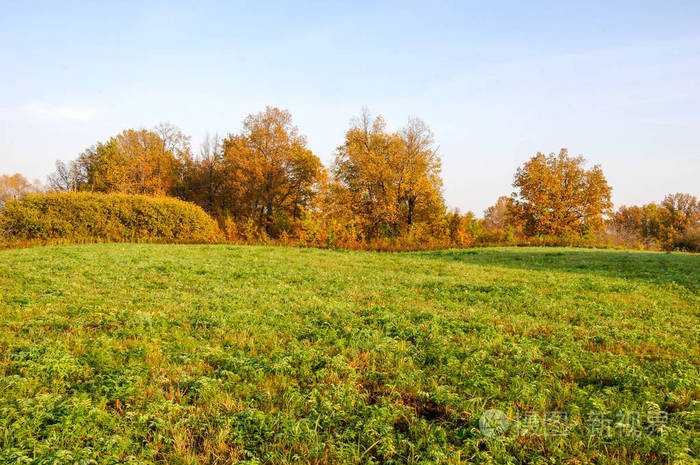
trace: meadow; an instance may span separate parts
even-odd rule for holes
[[[256,246],[121,244],[87,244],[0,251],[0,463],[251,463],[363,464],[368,463],[572,463],[698,463],[700,447],[700,255],[558,248],[501,248],[402,253],[379,253]],[[510,422],[508,431],[485,434],[478,420],[492,408],[504,412]]]

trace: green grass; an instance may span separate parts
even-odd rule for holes
[[[0,463],[10,463],[394,463],[695,463],[700,445],[700,255],[562,249],[491,249],[393,254],[262,247],[96,244],[0,251]],[[488,409],[502,409],[513,421],[524,412],[567,411],[567,437],[517,433],[488,438],[479,430],[479,417]],[[637,437],[620,424],[608,434],[589,435],[590,412],[607,412],[607,419],[640,411]],[[649,428],[653,413],[668,412],[665,427]]]

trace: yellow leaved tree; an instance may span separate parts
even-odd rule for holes
[[[391,133],[386,130],[386,124],[380,116],[373,119],[365,109],[360,118],[354,120],[351,128],[347,131],[344,144],[337,149],[335,161],[331,171],[333,178],[331,188],[332,204],[338,215],[350,217],[360,224],[367,237],[400,235],[417,222],[437,221],[446,212],[442,195],[441,162],[434,145],[433,134],[425,123],[418,119],[411,119],[406,127],[400,131]]]
[[[559,154],[546,155],[538,153],[517,170],[513,185],[517,190],[513,194],[513,207],[515,215],[523,222],[526,233],[530,235],[583,235],[602,230],[604,226],[604,215],[610,211],[612,204],[610,197],[611,191],[600,166],[596,165],[586,170],[584,157],[570,157],[566,149],[562,149]]]

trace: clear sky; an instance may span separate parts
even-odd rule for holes
[[[271,105],[289,109],[313,152],[329,164],[352,118],[364,106],[385,117],[391,129],[401,127],[411,115],[424,119],[434,130],[443,160],[444,193],[449,205],[480,214],[501,195],[510,193],[514,170],[537,151],[552,152],[564,147],[602,165],[617,205],[660,201],[666,193],[681,191],[700,196],[700,1],[417,2],[205,2],[25,2],[0,0],[0,173],[19,173],[44,180],[57,159],[72,159],[89,146],[129,127],[150,127],[167,120],[191,135],[196,150],[206,132],[223,134],[239,131],[245,115]]]

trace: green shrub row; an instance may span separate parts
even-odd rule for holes
[[[196,243],[216,241],[218,234],[217,224],[202,208],[194,204],[168,197],[153,197],[138,195],[81,193],[55,193],[30,195],[7,203],[0,216],[0,234],[6,242],[43,240],[78,241],[90,241]]]

